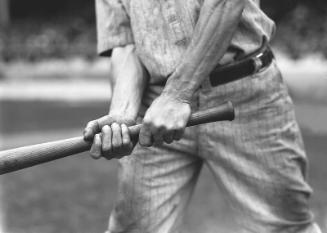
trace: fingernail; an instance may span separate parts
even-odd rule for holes
[[[110,126],[109,125],[105,125],[102,127],[102,131],[106,131],[110,130]]]
[[[83,134],[84,136],[84,138],[89,139],[90,137],[90,130],[89,129],[85,129]]]
[[[101,156],[93,154],[91,154],[91,156],[92,158],[97,160],[100,159]]]

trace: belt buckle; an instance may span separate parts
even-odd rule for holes
[[[254,67],[254,69],[253,73],[256,73],[262,68],[263,64],[263,63],[261,59],[264,54],[265,53],[261,52],[260,53],[252,58],[253,63]]]

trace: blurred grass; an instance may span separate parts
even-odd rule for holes
[[[116,167],[114,162],[107,163],[91,161],[85,154],[44,165],[45,166],[34,168],[5,177],[3,184],[6,209],[6,222],[8,232],[13,232],[17,233],[22,232],[40,233],[75,232],[103,232],[107,224],[107,218],[113,203],[117,186],[115,181],[116,173]]]
[[[59,232],[72,233],[76,232],[87,233],[103,232],[107,224],[107,219],[115,198],[117,185],[116,180],[117,165],[115,161],[92,161],[86,153],[76,156],[8,175],[3,178],[6,209],[6,220],[8,233],[55,233]],[[190,207],[185,220],[185,232],[194,233],[202,232],[211,233],[223,233],[232,232],[230,229],[232,216],[229,207],[224,198],[217,188],[211,175],[205,167],[198,184]],[[316,137],[311,135],[304,135],[311,162],[310,182],[315,191],[312,201],[312,205],[317,216],[317,220],[326,231],[327,203],[327,187],[325,180],[327,173],[323,166],[327,163],[325,154],[327,136]]]
[[[116,179],[117,165],[116,161],[109,161],[103,160],[95,161],[89,158],[86,152],[75,156],[7,175],[1,177],[6,214],[7,233],[53,233],[57,232],[70,233],[78,232],[83,233],[93,233],[102,232],[106,229],[108,217],[116,195],[117,184]],[[25,103],[20,105],[13,103],[6,105],[0,102],[2,109],[9,113],[2,119],[2,123],[6,122],[10,123],[11,127],[2,128],[1,132],[5,132],[5,143],[17,146],[57,139],[80,134],[80,129],[86,121],[102,114],[105,103],[99,103],[93,106],[88,103],[76,105],[69,103],[62,103],[58,104],[46,102]],[[223,195],[217,188],[213,178],[206,167],[202,173],[185,220],[185,232],[192,233],[204,232],[209,233],[226,233],[233,232],[231,229],[233,216]],[[310,162],[310,183],[315,191],[312,202],[319,223],[327,231],[327,185],[326,181],[327,173],[325,166],[327,162],[326,151],[327,134],[315,134],[305,129],[304,136]],[[57,131],[60,129],[68,131],[67,135]],[[33,132],[32,128],[40,130]],[[49,120],[56,118],[56,122]],[[28,111],[30,116],[26,115]]]

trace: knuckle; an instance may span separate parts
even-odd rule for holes
[[[111,123],[111,118],[107,115],[102,117],[97,120],[96,119],[96,123],[99,127],[100,128],[101,128],[106,125],[110,125]]]
[[[102,128],[100,126],[99,120],[94,120],[93,127],[97,128],[98,129]]]
[[[110,129],[111,128],[107,125],[104,125],[101,130],[102,133],[107,133]]]
[[[143,124],[149,124],[151,122],[151,118],[147,115],[145,115],[145,117],[143,119]]]
[[[84,129],[83,134],[83,136],[84,140],[88,140],[89,141],[91,136],[89,135],[88,130]]]
[[[118,123],[115,122],[111,124],[111,128],[114,130],[118,130],[120,127]]]
[[[177,128],[172,124],[167,124],[165,127],[166,130],[169,131],[175,130]]]
[[[155,126],[153,127],[158,128],[162,126],[163,125],[161,121],[162,120],[156,120],[152,122],[152,126]]]
[[[154,131],[165,131],[167,130],[167,126],[162,120],[158,120],[153,123],[153,127]]]
[[[124,124],[121,124],[121,128],[122,132],[125,132],[123,133],[128,132],[128,128],[126,124],[122,123]]]
[[[118,130],[119,132],[119,125],[117,123],[113,123],[111,126],[111,128],[112,132],[117,133]]]
[[[94,124],[95,120],[91,120],[93,121],[89,121],[86,125],[86,127],[92,127]]]
[[[176,125],[176,128],[179,129],[183,129],[184,127],[184,122],[180,121],[178,121]]]

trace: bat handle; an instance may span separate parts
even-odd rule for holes
[[[8,150],[0,152],[0,175],[30,167],[79,153],[89,150],[91,146],[91,142],[84,141],[82,137],[77,137],[55,141]],[[188,123],[187,126],[192,126],[200,124],[213,122],[217,121],[232,120],[234,119],[234,109],[231,102],[226,102],[212,109],[203,110],[192,114]],[[142,125],[141,124],[129,127],[131,137],[135,139],[138,135]]]

